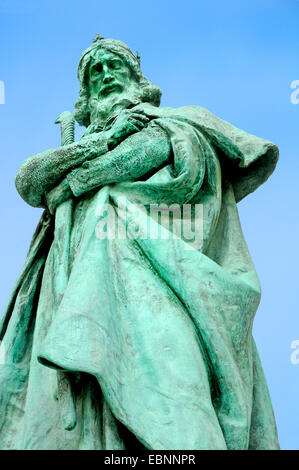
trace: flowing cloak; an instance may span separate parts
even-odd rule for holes
[[[279,449],[271,401],[252,334],[252,322],[260,300],[260,285],[241,230],[236,203],[263,183],[274,170],[279,150],[270,142],[251,135],[218,118],[203,108],[192,106],[175,109],[154,107],[144,103],[143,110],[151,119],[150,126],[159,126],[169,140],[173,159],[144,178],[98,187],[83,167],[73,170],[68,177],[76,198],[71,206],[71,221],[58,226],[45,211],[35,232],[23,270],[10,298],[1,326],[1,338],[6,356],[0,371],[0,446],[4,449],[124,449],[140,447],[150,449]],[[194,227],[200,217],[202,233],[201,244],[192,244],[189,239],[174,232],[174,224],[163,224],[159,218],[154,221],[163,235],[148,236],[148,222],[154,219],[149,207],[161,204],[192,208],[188,216]],[[57,380],[58,374],[68,374],[69,380],[62,404],[58,401]],[[66,430],[61,419],[61,412],[76,414],[77,424]],[[65,269],[66,284],[62,293],[55,292],[58,273]],[[108,236],[116,222],[127,230],[126,237]],[[86,191],[86,181],[93,186],[93,191]],[[106,235],[100,230],[106,223]]]

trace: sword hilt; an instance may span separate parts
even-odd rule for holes
[[[55,121],[55,124],[60,124],[61,130],[61,146],[62,146],[73,143],[74,141],[74,125],[75,121],[73,113],[72,113],[68,111],[63,111]]]

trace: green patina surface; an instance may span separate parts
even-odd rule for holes
[[[262,184],[273,171],[278,157],[278,149],[271,143],[240,130],[197,105],[175,109],[159,107],[161,91],[141,74],[139,55],[135,56],[123,42],[98,38],[82,55],[79,65],[80,95],[73,114],[65,112],[58,119],[62,132],[61,146],[30,157],[22,164],[16,177],[16,189],[29,205],[46,208],[32,240],[23,270],[11,296],[0,328],[5,352],[5,363],[0,366],[0,449],[279,449],[270,397],[252,335],[252,322],[260,300],[260,285],[243,236],[238,216],[237,202]],[[154,221],[154,227],[160,229],[159,236],[153,237],[148,231],[149,223],[153,222],[151,207],[163,206],[190,209],[189,220],[193,228],[200,221],[202,238],[200,245],[175,232],[175,216],[167,226],[160,217]],[[79,141],[73,142],[73,117],[88,129]],[[126,236],[110,236],[116,223],[125,230]]]

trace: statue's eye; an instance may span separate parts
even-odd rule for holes
[[[101,73],[103,71],[103,67],[101,63],[98,63],[93,66],[93,71],[97,71],[95,72]]]
[[[109,68],[113,69],[117,69],[119,68],[121,64],[120,61],[116,60],[112,60],[114,61],[109,61],[108,65],[109,67]]]

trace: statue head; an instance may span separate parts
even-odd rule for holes
[[[159,107],[161,95],[161,90],[143,76],[140,67],[140,59],[138,55],[133,54],[126,44],[118,40],[110,39],[102,40],[98,37],[92,45],[82,54],[78,68],[78,76],[80,84],[80,94],[75,106],[75,118],[80,125],[88,126],[92,122],[97,121],[99,128],[104,127],[105,123],[115,113],[125,108],[136,105],[142,102],[147,102]]]

